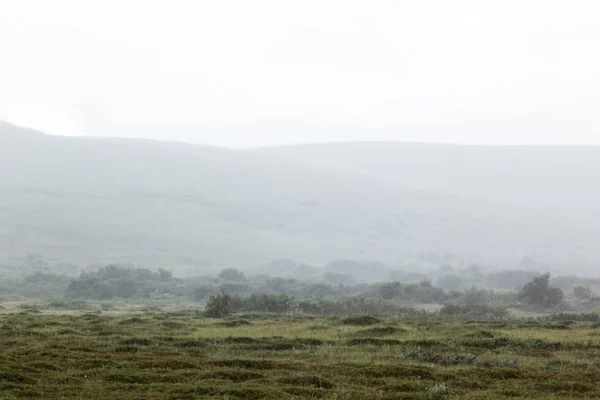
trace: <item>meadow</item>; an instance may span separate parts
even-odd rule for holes
[[[221,319],[205,318],[193,311],[59,311],[48,309],[0,310],[0,399],[195,399],[411,399],[418,400],[463,399],[553,399],[600,398],[600,323],[563,319],[559,321],[517,319],[505,321],[478,322],[453,319],[414,317],[378,318],[368,316],[342,317],[315,317],[303,315],[241,314]]]

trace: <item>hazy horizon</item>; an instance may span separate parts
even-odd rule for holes
[[[244,146],[233,146],[203,143],[182,139],[172,139],[168,137],[160,138],[125,136],[95,135],[77,134],[79,135],[64,135],[45,132],[41,130],[0,119],[0,123],[5,123],[20,128],[33,130],[45,135],[64,137],[105,139],[120,139],[157,141],[213,147],[220,147],[226,149],[241,150],[264,149],[286,147],[317,146],[322,145],[381,144],[391,143],[393,144],[415,146],[441,146],[464,147],[499,148],[542,148],[546,147],[550,148],[563,147],[575,148],[578,147],[600,147],[600,144],[566,144],[554,143],[539,144],[535,143],[515,144],[491,144],[431,141],[384,140],[371,140],[367,139],[359,140],[346,140],[342,139],[335,141],[292,142],[281,144],[252,145]]]
[[[154,4],[139,1],[88,3],[65,0],[54,2],[4,1],[0,22],[0,88],[0,119],[53,134],[146,138],[239,148],[322,142],[384,141],[496,145],[563,145],[600,144],[600,120],[596,111],[600,105],[600,55],[596,50],[600,37],[600,4],[593,1],[511,1],[493,4],[470,1],[429,1],[416,3],[381,1],[368,4],[356,1],[284,3],[274,1]]]

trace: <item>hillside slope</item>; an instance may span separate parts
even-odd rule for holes
[[[277,155],[174,143],[137,140],[59,137],[33,132],[4,123],[0,125],[0,260],[32,253],[67,262],[98,262],[127,261],[150,266],[246,267],[277,258],[290,258],[305,262],[324,262],[343,257],[377,259],[389,262],[407,263],[417,252],[453,253],[470,260],[509,265],[528,255],[560,265],[594,266],[600,252],[594,245],[599,237],[597,233],[574,227],[562,220],[500,204],[455,196],[399,189],[397,185],[355,174],[306,165]]]
[[[395,183],[406,189],[421,190],[483,198],[512,204],[538,210],[542,210],[576,220],[593,228],[600,228],[600,146],[472,146],[383,142],[334,143],[292,146],[266,149],[262,151],[287,157],[312,165],[357,173]]]

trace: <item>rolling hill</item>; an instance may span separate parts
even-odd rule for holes
[[[592,269],[600,259],[599,234],[548,214],[491,201],[451,194],[405,189],[393,182],[356,171],[347,171],[297,160],[294,156],[265,151],[244,151],[159,141],[52,136],[0,122],[0,260],[8,260],[30,253],[38,253],[57,261],[79,263],[104,262],[130,262],[140,265],[198,269],[231,266],[243,268],[280,258],[289,258],[304,262],[322,263],[341,258],[375,259],[401,265],[412,263],[419,253],[454,254],[470,261],[503,266],[512,265],[527,255],[559,267],[573,266]]]
[[[567,217],[595,229],[600,227],[600,146],[488,146],[377,142],[331,143],[291,146],[265,149],[269,153],[283,156],[311,165],[355,173],[396,183],[403,188],[489,199]]]

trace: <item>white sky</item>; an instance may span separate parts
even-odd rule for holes
[[[249,146],[320,141],[381,140],[499,144],[569,144],[600,143],[600,0],[565,0],[441,1],[427,0],[352,1],[324,0],[229,1],[225,0],[158,1],[114,0],[0,0],[0,119],[57,134],[144,137],[233,146]]]

